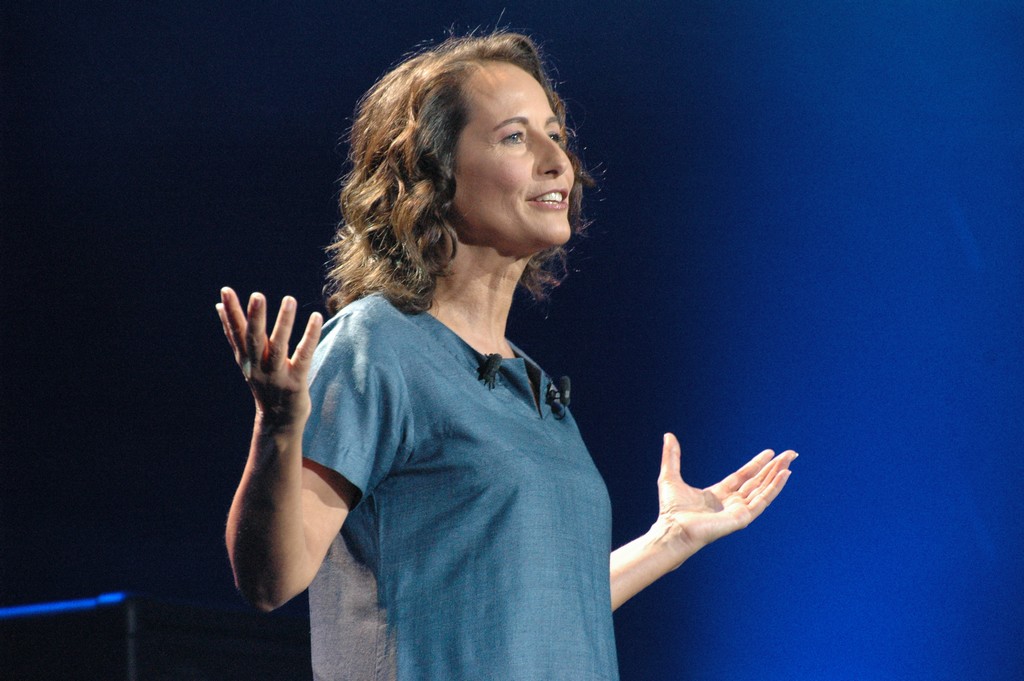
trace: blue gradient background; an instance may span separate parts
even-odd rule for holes
[[[573,376],[575,414],[613,496],[616,544],[638,535],[653,521],[661,432],[673,429],[684,444],[684,475],[695,485],[711,484],[764,447],[801,451],[790,486],[755,526],[713,545],[615,614],[623,679],[1019,679],[1024,677],[1024,534],[1021,530],[1024,420],[1024,11],[1017,2],[782,2],[593,3],[263,3],[228,10],[197,4],[5,2],[2,12],[2,367],[0,371],[0,607],[126,590],[226,607],[238,606],[222,545],[223,520],[243,462],[251,419],[249,397],[230,360],[213,311],[219,286],[298,296],[305,312],[320,308],[322,248],[331,236],[347,126],[356,98],[391,64],[422,41],[495,23],[533,34],[550,55],[599,189],[586,198],[592,229],[573,249],[573,274],[546,305],[518,304],[510,336],[554,373]]]

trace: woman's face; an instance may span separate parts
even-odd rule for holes
[[[532,76],[518,67],[502,62],[489,62],[477,69],[466,85],[465,94],[468,106],[468,121],[458,140],[455,155],[455,224],[460,245],[478,246],[495,250],[500,255],[521,258],[566,242],[571,234],[568,216],[568,198],[575,177],[565,150],[562,130],[542,87]]]

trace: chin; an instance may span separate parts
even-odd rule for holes
[[[570,239],[572,235],[572,230],[567,222],[554,228],[546,235],[548,244],[544,249],[565,245]]]
[[[567,225],[560,237],[554,245],[557,246],[564,246],[571,239],[572,235],[572,231]]]

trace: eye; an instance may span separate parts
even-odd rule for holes
[[[521,144],[524,140],[524,133],[520,132],[516,132],[506,136],[502,141],[507,144]]]
[[[563,147],[565,147],[567,143],[567,137],[559,131],[550,133],[549,132],[549,137],[557,144]]]

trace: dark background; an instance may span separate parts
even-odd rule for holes
[[[553,373],[573,376],[573,410],[613,497],[616,545],[644,532],[654,517],[661,432],[673,429],[684,444],[684,477],[709,485],[764,447],[801,451],[789,488],[753,527],[710,548],[623,607],[615,616],[623,679],[1019,679],[1024,673],[1024,533],[1021,529],[1024,421],[1024,11],[1018,2],[839,3],[786,0],[769,4],[732,2],[562,3],[262,2],[227,9],[215,3],[5,2],[2,9],[2,308],[0,318],[0,606],[128,591],[218,607],[239,608],[223,546],[223,522],[246,455],[252,408],[212,307],[221,286],[297,296],[304,314],[321,308],[323,248],[333,234],[346,131],[356,99],[393,63],[421,43],[495,24],[531,33],[551,57],[589,166],[601,180],[585,201],[594,227],[574,248],[571,277],[545,305],[520,304],[509,335]]]

